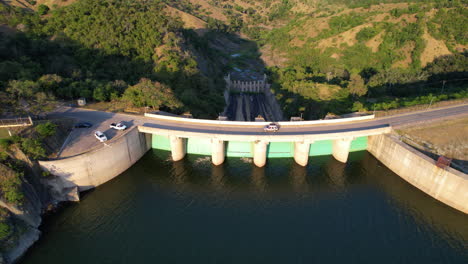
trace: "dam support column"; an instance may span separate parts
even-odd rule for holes
[[[265,166],[266,162],[267,152],[267,147],[269,143],[270,142],[262,141],[259,140],[254,142],[254,163],[257,167],[261,167]]]
[[[296,163],[302,166],[306,166],[308,163],[310,146],[311,142],[308,140],[306,140],[302,142],[294,142],[294,159]]]
[[[348,138],[344,138],[333,140],[332,153],[333,151],[333,157],[337,160],[343,163],[346,163],[348,158],[351,142],[354,139],[351,137],[346,137]]]
[[[224,162],[225,156],[225,148],[224,141],[217,139],[212,139],[211,142],[211,149],[212,159],[212,163],[217,166],[222,164]]]
[[[182,160],[185,156],[186,152],[185,143],[186,139],[174,136],[170,136],[170,138],[171,152],[173,161],[177,161]]]

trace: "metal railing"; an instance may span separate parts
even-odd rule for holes
[[[33,121],[32,121],[31,117],[27,116],[29,117],[22,117],[6,119],[0,119],[0,127],[14,127],[29,126],[33,125]]]

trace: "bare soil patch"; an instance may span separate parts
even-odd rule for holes
[[[227,21],[227,19],[220,8],[215,7],[209,4],[208,1],[204,0],[189,0],[192,4],[196,5],[200,5],[201,7],[207,11],[211,12],[210,17],[223,21]]]
[[[194,16],[170,6],[166,6],[166,10],[168,14],[175,17],[179,17],[184,23],[184,27],[186,28],[195,29],[198,35],[202,35],[207,32],[206,27],[206,22]]]
[[[322,100],[326,100],[331,98],[333,94],[334,94],[340,90],[340,87],[335,85],[319,84],[317,84],[316,89],[317,87],[319,98]]]
[[[329,23],[328,25],[329,18],[311,18],[313,19],[308,19],[301,27],[297,27],[290,31],[291,36],[297,36],[304,35],[306,39],[307,38],[313,38],[317,36],[323,31],[329,29]],[[301,40],[296,37],[291,42],[292,45],[299,46],[301,46],[306,42]]]
[[[435,38],[430,35],[427,31],[427,29],[425,29],[423,36],[423,38],[426,42],[426,46],[424,50],[421,55],[421,66],[423,67],[425,66],[439,56],[448,55],[452,54],[448,49],[444,42],[445,41],[435,39]]]
[[[364,28],[372,25],[368,23],[353,28],[349,30],[332,37],[325,39],[319,41],[317,45],[318,48],[325,49],[329,47],[339,47],[344,44],[351,46],[355,45],[357,43],[356,36],[359,31]]]

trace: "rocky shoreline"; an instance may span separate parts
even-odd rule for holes
[[[64,183],[57,177],[50,175],[44,176],[37,162],[29,159],[22,151],[17,148],[13,148],[8,154],[13,159],[21,162],[24,166],[24,175],[18,176],[21,182],[20,187],[21,192],[24,196],[20,204],[14,204],[0,194],[0,207],[5,213],[10,232],[0,245],[0,264],[9,264],[14,263],[40,238],[41,232],[39,228],[42,222],[42,217],[49,212],[54,211],[61,202],[68,201],[79,201],[78,191],[77,188],[64,188]],[[4,176],[10,174],[13,170],[7,166],[0,164],[0,168]]]

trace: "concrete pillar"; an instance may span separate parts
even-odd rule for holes
[[[347,137],[349,138],[345,138],[333,140],[333,148],[332,146],[333,157],[337,160],[341,162],[346,163],[348,158],[350,146],[353,139],[352,137]]]
[[[306,166],[308,162],[309,156],[310,144],[312,143],[308,140],[301,142],[294,142],[294,159],[296,163],[302,166]]]
[[[262,141],[258,141],[254,142],[254,164],[259,167],[261,167],[265,166],[266,162],[267,151],[267,147],[269,143],[270,142]]]
[[[174,136],[170,136],[170,138],[171,152],[173,161],[177,161],[182,160],[185,156],[186,152],[185,143],[186,139]]]
[[[212,159],[212,163],[217,166],[223,163],[225,158],[225,150],[224,141],[217,139],[212,139],[211,142],[211,149]]]

